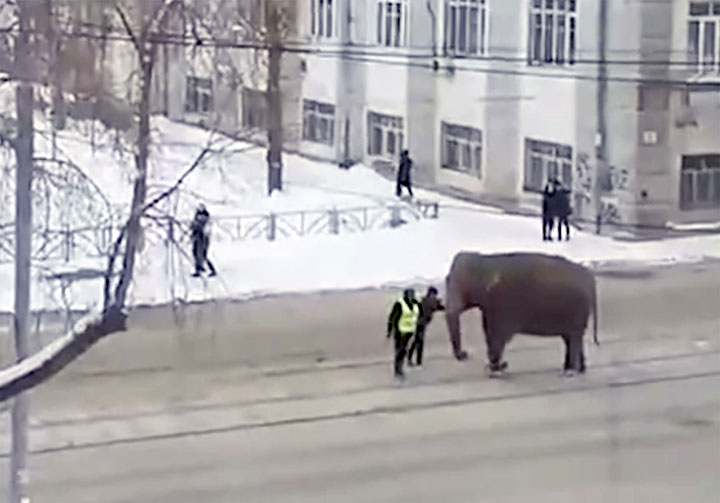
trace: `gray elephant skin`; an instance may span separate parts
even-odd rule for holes
[[[461,252],[455,255],[446,280],[446,319],[454,356],[459,360],[467,360],[468,354],[462,347],[460,328],[460,315],[469,309],[478,308],[482,311],[482,322],[487,344],[488,368],[493,376],[507,369],[507,362],[503,361],[503,351],[515,334],[563,337],[566,349],[564,372],[569,375],[585,372],[583,339],[592,310],[595,345],[599,345],[597,334],[597,293],[594,273],[588,268],[559,256],[536,253],[483,254],[471,252]]]

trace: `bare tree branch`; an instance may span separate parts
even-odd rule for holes
[[[126,323],[127,315],[119,309],[112,309],[101,314],[89,315],[81,320],[71,332],[46,346],[41,350],[30,357],[15,365],[0,371],[0,402],[7,400],[45,381],[59,372],[98,341],[107,335],[126,330]]]
[[[117,4],[116,11],[128,35],[139,54],[142,54],[143,50],[142,47],[121,6]]]
[[[183,183],[212,150],[212,137],[190,166],[170,188],[148,203],[145,203],[147,184],[147,163],[149,156],[151,83],[156,50],[156,44],[146,39],[148,29],[164,23],[173,5],[183,5],[179,0],[162,0],[162,4],[153,12],[151,20],[145,19],[140,30],[140,39],[123,10],[118,4],[116,11],[136,50],[142,75],[142,97],[140,103],[140,130],[137,144],[136,165],[138,173],[135,183],[130,214],[113,246],[104,275],[103,305],[100,312],[86,317],[68,334],[48,345],[37,353],[13,366],[0,371],[0,401],[6,400],[41,383],[59,372],[102,338],[113,333],[126,330],[127,315],[125,311],[125,300],[133,275],[135,259],[142,233],[140,221],[148,211],[176,192]],[[123,243],[126,245],[118,283],[112,298],[111,286],[115,265]]]

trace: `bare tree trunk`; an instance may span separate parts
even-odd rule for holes
[[[15,227],[16,244],[15,259],[15,283],[14,322],[16,355],[18,363],[29,356],[30,311],[30,268],[32,236],[32,188],[34,138],[33,115],[34,101],[33,88],[29,80],[30,64],[28,41],[29,17],[29,6],[24,2],[20,2],[20,34],[18,38],[15,57],[17,68],[21,81],[16,90],[16,109],[18,126],[17,137],[14,141],[16,160],[16,204]],[[29,396],[25,393],[17,396],[13,402],[11,418],[12,428],[12,438],[10,468],[9,503],[24,503],[27,499],[28,412],[29,406]]]
[[[60,76],[59,47],[60,42],[57,36],[57,31],[56,20],[53,9],[53,0],[45,0],[45,8],[48,19],[47,31],[48,55],[48,80],[52,90],[52,103],[53,125],[54,130],[64,130],[66,123],[65,105]]]
[[[135,158],[137,172],[135,181],[130,215],[127,228],[126,245],[123,263],[123,272],[116,288],[114,302],[115,306],[119,307],[124,306],[127,293],[133,274],[136,254],[140,239],[141,231],[141,219],[145,203],[147,188],[147,171],[150,142],[150,104],[152,89],[152,79],[154,60],[154,50],[147,51],[144,40],[140,45],[144,50],[138,54],[142,70],[141,97],[139,115],[138,152]]]
[[[270,45],[267,84],[268,122],[268,152],[267,156],[268,166],[268,194],[272,194],[274,190],[282,191],[282,159],[283,137],[282,112],[282,99],[280,89],[281,65],[282,50],[280,38],[280,17],[278,8],[274,0],[266,0],[265,5],[265,15],[267,39]]]

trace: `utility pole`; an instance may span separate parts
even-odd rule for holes
[[[607,147],[607,99],[608,95],[607,50],[608,9],[607,0],[600,0],[599,5],[598,32],[598,51],[599,55],[597,79],[597,128],[596,163],[593,195],[597,234],[601,234],[602,216],[602,204],[601,197],[603,190],[604,178],[607,174],[608,170]]]
[[[269,45],[268,54],[267,96],[268,112],[267,130],[268,134],[268,151],[267,155],[268,167],[268,196],[275,190],[282,191],[282,159],[283,137],[282,112],[282,99],[280,87],[282,47],[281,42],[281,20],[280,9],[276,0],[265,0],[265,16],[266,40]]]
[[[18,362],[23,360],[29,356],[30,309],[30,271],[32,228],[32,204],[31,193],[34,150],[33,139],[34,127],[33,123],[34,93],[31,81],[31,60],[29,40],[31,8],[27,0],[23,0],[18,3],[20,32],[16,40],[15,65],[20,81],[16,89],[17,136],[14,140],[16,159],[15,271],[14,325],[16,358]],[[28,476],[27,470],[28,442],[27,438],[28,424],[29,394],[25,392],[17,396],[13,401],[11,418],[12,428],[12,440],[10,466],[9,503],[25,503],[29,501],[27,494]]]

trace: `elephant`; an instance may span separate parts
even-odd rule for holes
[[[483,254],[463,251],[455,254],[446,281],[446,321],[455,358],[460,361],[468,359],[468,353],[462,349],[460,329],[460,315],[473,307],[482,310],[482,322],[487,344],[488,368],[491,376],[498,376],[507,369],[507,362],[503,361],[503,350],[516,333],[543,336],[559,336],[563,338],[566,350],[563,368],[566,375],[570,376],[586,371],[583,347],[583,339],[591,310],[593,314],[594,343],[598,346],[597,329],[598,320],[596,283],[594,273],[587,268],[560,256],[536,253]]]

